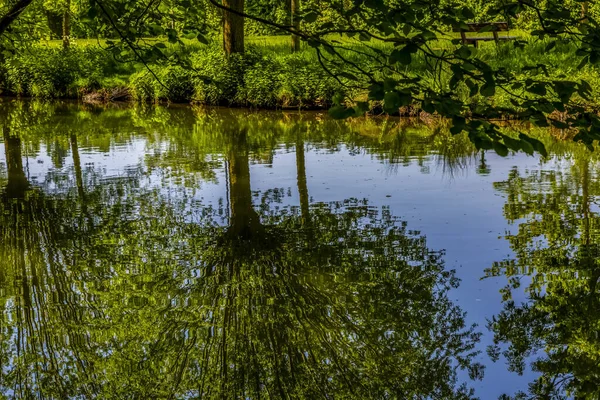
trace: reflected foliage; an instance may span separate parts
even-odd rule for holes
[[[471,399],[474,393],[458,374],[464,369],[472,379],[482,378],[483,367],[474,360],[479,336],[474,327],[466,326],[462,311],[448,299],[448,291],[459,284],[453,273],[444,267],[443,253],[428,249],[425,235],[412,231],[386,208],[376,208],[359,199],[310,204],[304,152],[306,148],[340,143],[339,139],[317,140],[305,134],[316,121],[272,124],[254,117],[226,123],[219,115],[192,115],[193,124],[172,120],[154,120],[127,115],[128,125],[101,114],[87,125],[85,110],[78,116],[56,114],[16,130],[16,119],[3,115],[3,129],[11,128],[4,141],[7,176],[0,215],[0,306],[4,315],[0,323],[1,393],[7,397],[86,398],[408,398]],[[251,188],[251,163],[267,161],[277,149],[296,150],[300,205],[290,205],[279,196],[257,195]],[[227,176],[228,199],[214,204],[196,195],[206,180],[216,182],[223,173]],[[58,164],[55,157],[32,178],[24,164],[25,154],[44,154],[60,147],[65,155]],[[110,162],[102,163],[102,154],[120,157],[143,143],[143,157],[129,156],[130,163],[112,174]],[[182,175],[195,175],[197,179],[174,179]],[[375,155],[384,144],[373,145]]]
[[[503,211],[507,220],[518,227],[506,235],[516,258],[499,262],[486,272],[488,276],[507,276],[509,283],[502,293],[506,302],[503,312],[490,322],[497,345],[489,350],[496,359],[503,353],[511,370],[522,373],[530,360],[534,370],[540,373],[539,378],[531,384],[529,395],[522,393],[520,397],[535,398],[567,398],[598,399],[600,343],[598,337],[600,322],[600,298],[596,288],[600,277],[600,217],[597,202],[600,193],[599,172],[594,155],[587,152],[585,148],[571,146],[571,156],[558,155],[549,161],[555,165],[545,170],[520,172],[516,169],[512,171],[507,181],[497,183],[495,188],[505,194],[507,201]],[[522,285],[526,287],[529,300],[520,304],[512,299],[512,293]]]

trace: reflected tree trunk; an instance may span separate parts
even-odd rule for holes
[[[244,17],[236,14],[234,12],[224,11],[223,20],[223,41],[224,49],[227,55],[244,52]],[[244,12],[245,0],[223,0],[223,6],[235,11],[242,13]]]
[[[590,201],[589,186],[590,182],[589,171],[589,162],[585,160],[581,170],[582,176],[582,208],[584,219],[584,245],[589,246],[591,241],[590,234]]]
[[[306,174],[305,155],[304,142],[301,137],[301,135],[298,135],[296,145],[297,182],[300,201],[301,216],[303,225],[310,225],[309,195],[308,191]]]
[[[79,198],[83,201],[85,200],[85,193],[84,188],[83,179],[80,156],[78,148],[77,136],[73,134],[70,137],[71,149],[73,160],[75,173],[76,183],[78,191]]]
[[[252,194],[250,180],[250,176],[249,153],[247,148],[246,139],[247,131],[243,129],[233,133],[233,142],[228,154],[229,170],[229,191],[231,212],[230,225],[228,231],[230,235],[245,239],[251,239],[257,235],[262,229],[258,215],[252,205]]]
[[[5,197],[16,199],[24,198],[26,192],[29,187],[29,183],[25,174],[23,167],[23,162],[21,148],[21,138],[11,135],[9,128],[5,127],[3,129],[3,136],[5,147],[7,168],[8,172],[8,182],[5,188]]]

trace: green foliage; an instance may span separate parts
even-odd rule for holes
[[[131,66],[116,62],[112,57],[98,48],[92,46],[74,47],[67,51],[56,48],[41,46],[36,46],[28,51],[11,56],[5,59],[2,68],[3,72],[0,76],[0,86],[5,94],[43,98],[60,98],[65,97],[76,98],[87,91],[110,87],[110,79],[130,72]]]
[[[7,92],[18,95],[39,97],[43,98],[77,96],[73,89],[73,84],[77,78],[86,74],[86,69],[91,68],[92,64],[83,57],[78,57],[73,53],[66,53],[52,48],[33,55],[23,55],[12,58],[6,62],[6,86]]]
[[[199,43],[208,44],[210,35],[219,33],[221,16],[228,15],[227,5],[216,0],[204,0],[193,3],[188,0],[159,0],[150,4],[136,1],[108,0],[89,2],[77,0],[70,3],[70,13],[84,27],[78,32],[89,37],[91,32],[108,39],[103,43],[114,58],[127,63],[135,60],[158,66],[178,65],[187,70],[193,63],[197,76],[174,70],[184,81],[179,88],[173,81],[163,85],[162,94],[141,76],[134,77],[136,97],[230,105],[328,107],[335,105],[330,114],[340,118],[382,111],[392,114],[420,110],[454,121],[454,134],[465,132],[478,148],[506,154],[509,149],[544,153],[543,148],[523,138],[518,143],[505,139],[495,121],[505,119],[522,119],[540,127],[551,126],[579,131],[574,138],[592,150],[600,137],[598,112],[597,71],[600,60],[600,25],[598,21],[600,6],[595,2],[544,0],[527,2],[434,0],[416,1],[411,0],[303,1],[299,16],[300,28],[291,28],[287,1],[249,0],[235,12],[245,12],[248,32],[293,33],[302,39],[309,63],[283,57],[262,64],[274,70],[270,81],[260,66],[251,49],[246,54],[223,57],[218,49],[203,49],[197,54],[190,55]],[[41,15],[64,11],[64,2],[34,2],[13,22],[1,49],[5,55],[28,47],[24,38],[39,39],[50,32]],[[17,77],[12,85],[19,91],[43,97],[66,96],[79,71],[70,71],[66,60],[44,67],[47,71],[27,82]],[[468,24],[475,21],[507,21],[510,35],[517,29],[525,29],[504,44],[488,43],[480,51],[461,44],[457,32],[471,29]],[[7,11],[12,3],[2,1],[0,18],[11,21]],[[243,39],[236,38],[235,52],[244,53]],[[487,26],[480,34],[492,38],[493,26]],[[183,88],[194,79],[194,95]],[[287,36],[284,48],[289,52],[290,40]],[[88,86],[97,86],[98,79],[92,79]],[[558,120],[555,114],[562,114],[566,117]]]
[[[149,65],[156,77],[145,69],[131,76],[130,85],[133,97],[139,101],[154,101],[163,100],[179,102],[191,102],[208,105],[245,106],[264,108],[296,107],[300,108],[327,107],[332,104],[334,95],[344,91],[342,85],[324,71],[309,51],[299,54],[281,54],[269,52],[256,47],[250,47],[244,55],[236,54],[227,57],[219,46],[211,45],[190,54],[190,69],[174,66]]]
[[[567,159],[569,167],[562,170],[527,172],[521,175],[515,168],[506,181],[495,183],[496,189],[508,198],[504,208],[505,219],[519,227],[505,236],[516,256],[496,263],[485,272],[487,276],[505,276],[508,284],[502,291],[505,302],[503,311],[491,320],[489,326],[494,333],[494,343],[489,352],[495,360],[502,354],[507,360],[510,370],[521,373],[530,367],[539,374],[530,387],[530,396],[534,398],[569,398],[596,399],[598,394],[598,377],[600,373],[598,362],[600,351],[597,334],[600,323],[600,308],[597,286],[600,276],[598,230],[600,219],[593,201],[600,191],[597,157],[581,145],[571,145],[566,155],[556,154],[556,159]],[[524,302],[513,301],[512,296],[522,285],[530,298]],[[565,147],[550,144],[550,147]]]
[[[134,74],[130,77],[129,85],[132,97],[138,101],[168,101],[176,103],[190,102],[194,94],[195,74],[191,71],[179,66],[168,66],[164,67],[154,65],[150,67],[152,72],[143,70]]]
[[[204,51],[193,54],[191,58],[192,67],[204,78],[197,80],[196,87],[195,100],[203,104],[216,105],[230,105],[239,103],[240,90],[243,86],[246,71],[259,60],[260,57],[258,53],[251,49],[245,55],[237,54],[226,57],[224,52],[220,47],[213,45]]]
[[[311,205],[307,193],[300,207],[280,204],[284,196],[278,189],[257,194],[251,187],[250,166],[253,159],[272,152],[282,143],[303,149],[301,136],[334,149],[341,133],[353,137],[350,122],[326,121],[294,113],[296,120],[264,118],[266,114],[217,110],[195,115],[190,108],[109,110],[59,109],[34,103],[16,103],[3,108],[1,122],[5,140],[8,178],[0,193],[0,256],[3,274],[0,280],[1,355],[8,365],[0,371],[0,394],[19,389],[22,398],[40,395],[50,398],[175,398],[200,397],[208,399],[269,397],[273,392],[292,398],[436,398],[463,400],[474,398],[468,381],[483,376],[475,347],[481,336],[449,297],[459,282],[443,261],[443,252],[428,248],[426,236],[412,230],[386,208],[373,207],[367,200],[347,199]],[[100,158],[141,140],[146,144],[148,158],[138,157],[117,176],[98,165],[80,162],[80,147]],[[49,150],[74,161],[68,168],[44,166],[43,180],[28,180],[22,157],[24,149]],[[196,173],[212,182],[227,168],[227,206],[207,203],[192,194],[204,181],[177,180],[176,171],[187,177]],[[369,151],[405,148],[378,136],[353,139],[373,144]],[[297,156],[298,175],[307,177],[304,158]],[[372,131],[382,126],[367,122]]]

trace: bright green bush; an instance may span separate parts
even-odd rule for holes
[[[213,45],[204,51],[194,54],[191,58],[193,68],[197,73],[199,78],[196,81],[196,86],[195,101],[201,103],[211,105],[238,105],[244,103],[243,93],[244,81],[246,73],[249,70],[261,60],[262,56],[253,47],[249,47],[244,55],[234,54],[227,58],[220,46]]]
[[[31,96],[43,98],[62,97],[72,96],[76,94],[72,91],[72,85],[85,67],[86,61],[75,52],[67,52],[56,49],[40,49],[40,51],[18,55],[6,60],[6,88],[9,93],[24,96]]]
[[[242,86],[238,93],[237,99],[239,103],[259,108],[276,108],[282,106],[279,95],[282,85],[282,66],[278,59],[265,56],[245,71],[243,88]]]
[[[133,99],[139,102],[154,101],[158,100],[157,96],[157,92],[155,86],[156,83],[154,77],[147,71],[141,71],[134,74],[130,77],[129,84],[130,92]]]
[[[336,93],[344,91],[342,85],[324,70],[312,54],[298,53],[300,54],[286,55],[281,57],[282,68],[281,75],[281,90],[278,96],[280,104],[284,106],[305,107],[313,107],[328,106],[332,104],[332,100]]]
[[[77,97],[83,93],[105,87],[105,78],[120,73],[127,73],[131,70],[131,66],[120,64],[114,60],[111,54],[96,47],[73,47],[67,51],[57,48],[52,48],[41,46],[36,46],[25,52],[8,57],[3,64],[3,71],[0,75],[0,87],[5,94],[43,98]]]
[[[184,103],[192,101],[194,93],[194,77],[195,73],[180,66],[161,66],[153,65],[149,67],[156,76],[156,78],[149,70],[143,70],[132,75],[129,84],[131,94],[134,100],[143,102],[148,101],[166,101],[178,103]]]
[[[272,39],[273,44],[249,45],[246,54],[226,57],[219,43],[204,45],[197,44],[188,48],[184,55],[186,66],[158,64],[150,65],[158,80],[145,67],[119,61],[119,56],[93,45],[73,46],[69,51],[39,46],[21,54],[10,56],[0,63],[0,93],[7,95],[33,96],[38,98],[77,97],[93,92],[93,98],[110,99],[114,88],[127,87],[133,99],[142,102],[192,102],[209,105],[240,106],[262,108],[326,108],[332,105],[335,94],[342,93],[353,99],[366,100],[366,92],[360,88],[349,90],[322,68],[313,49],[308,47],[296,54],[290,54],[286,43]],[[580,101],[591,108],[597,108],[600,103],[600,69],[591,65],[578,69],[579,58],[575,56],[576,45],[566,42],[557,44],[551,51],[545,50],[552,39],[532,40],[522,49],[515,48],[514,43],[482,43],[478,50],[471,47],[478,57],[495,69],[502,68],[519,80],[533,71],[525,71],[525,67],[540,64],[549,66],[554,75],[546,77],[541,69],[537,78],[550,81],[564,75],[575,81],[585,79],[593,89],[591,99]],[[433,80],[442,87],[449,85],[451,74],[447,69],[433,75],[430,67],[421,56],[416,55],[403,72],[408,76],[417,76],[424,80]],[[470,97],[470,90],[463,85],[455,90],[460,97],[474,107],[490,103],[500,106],[512,107],[509,95],[499,89],[492,98],[481,96]],[[343,55],[353,63],[367,69],[372,69],[369,58],[347,49]],[[127,91],[118,90],[120,98],[126,97]],[[380,78],[395,78],[382,74]],[[347,47],[361,45],[350,43]]]

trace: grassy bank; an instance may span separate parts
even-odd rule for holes
[[[180,59],[178,63],[156,62],[146,67],[103,49],[103,43],[95,41],[76,41],[69,51],[63,51],[57,43],[50,42],[42,43],[23,53],[6,58],[0,65],[0,90],[2,95],[42,98],[82,98],[90,101],[129,100],[141,102],[170,102],[263,108],[326,108],[332,105],[334,97],[339,93],[360,100],[365,98],[365,92],[343,78],[339,81],[324,71],[313,48],[305,47],[300,53],[290,54],[288,37],[249,38],[248,50],[244,56],[225,57],[218,43],[207,45],[189,43],[184,46],[165,44],[166,57],[177,55]],[[575,56],[575,45],[559,44],[551,51],[546,51],[547,42],[530,40],[523,49],[516,49],[512,43],[484,43],[476,50],[477,56],[495,68],[504,68],[518,76],[525,76],[525,68],[529,65],[545,64],[550,72],[548,76],[540,69],[540,77],[547,80],[566,76],[573,81],[585,79],[592,85],[593,95],[586,105],[596,109],[600,104],[600,70],[590,66],[578,70],[579,58]],[[449,83],[450,75],[445,72],[433,72],[423,57],[416,56],[406,69],[405,74],[436,82],[441,89]],[[492,98],[480,97],[469,98],[469,90],[465,87],[458,90],[458,95],[472,103],[494,102],[498,106],[510,106],[510,97],[500,89]],[[353,51],[362,44],[348,42],[344,56],[365,69],[373,67],[369,59]],[[437,52],[453,46],[449,40],[439,40]],[[527,38],[525,33],[519,32],[520,36]]]

